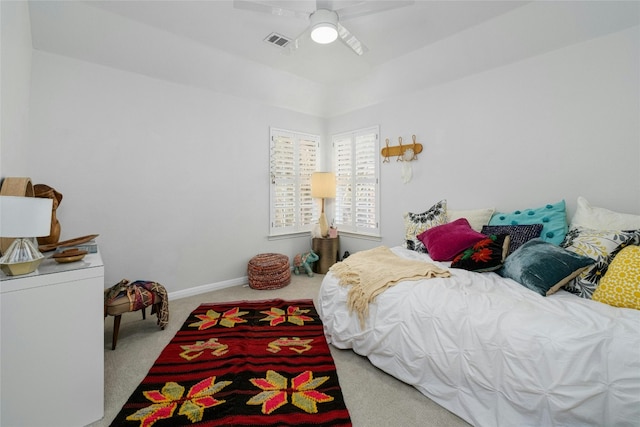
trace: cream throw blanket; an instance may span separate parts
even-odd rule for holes
[[[364,326],[364,320],[368,314],[369,303],[373,302],[378,295],[403,280],[416,280],[437,277],[450,277],[449,271],[430,263],[402,258],[393,253],[390,249],[384,246],[380,246],[376,248],[355,253],[343,261],[335,264],[328,270],[338,277],[340,285],[351,286],[348,295],[347,303],[350,311],[357,311],[362,326]]]

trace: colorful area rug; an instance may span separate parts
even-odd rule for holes
[[[111,426],[138,426],[142,427],[191,426],[350,426],[351,422],[340,388],[334,362],[323,334],[323,327],[311,300],[269,300],[203,304],[193,311],[182,327],[162,352],[144,379],[112,422]]]

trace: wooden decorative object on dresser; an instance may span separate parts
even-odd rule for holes
[[[35,197],[52,199],[53,203],[50,232],[49,236],[38,237],[38,243],[41,245],[58,243],[61,232],[61,226],[56,215],[56,211],[63,197],[61,193],[57,191],[53,188],[45,184],[35,184],[34,189]]]

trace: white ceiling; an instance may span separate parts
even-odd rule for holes
[[[407,64],[415,64],[414,74],[419,73],[420,84],[426,86],[506,64],[635,25],[640,21],[640,1],[445,1],[417,0],[412,5],[347,20],[341,23],[370,49],[360,57],[340,42],[320,46],[309,40],[293,53],[262,41],[273,32],[294,39],[308,27],[307,20],[234,8],[233,0],[114,0],[110,1],[46,0],[29,2],[33,48],[173,81],[190,80],[185,83],[224,91],[224,85],[232,85],[232,79],[261,80],[246,90],[257,96],[271,97],[264,88],[277,72],[296,76],[277,88],[292,86],[290,97],[303,86],[312,90],[297,96],[318,98],[318,93],[333,91],[325,96],[340,99],[346,87],[362,92],[360,99],[374,92],[364,83],[384,80],[388,93],[397,93],[403,81],[393,82],[394,66],[401,63],[406,80],[416,79],[406,68]],[[315,8],[314,0],[266,1],[262,2],[311,13]],[[336,9],[358,2],[333,0]],[[310,105],[306,110],[325,114]]]
[[[373,67],[473,26],[527,3],[519,1],[417,1],[411,5],[356,18],[341,23],[368,47],[369,51],[360,57],[340,42],[327,45],[319,45],[303,39],[301,48],[290,54],[288,50],[264,43],[264,38],[274,32],[293,40],[308,27],[308,19],[271,15],[264,13],[234,8],[232,1],[93,1],[90,5],[153,26],[227,52],[322,83],[332,83],[342,80],[350,80],[364,75]],[[300,0],[296,1],[263,1],[284,8],[312,13],[316,6],[315,0]],[[334,9],[361,2],[332,0]]]

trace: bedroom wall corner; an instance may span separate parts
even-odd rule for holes
[[[1,85],[0,128],[0,179],[10,176],[23,176],[28,175],[28,157],[24,151],[28,141],[29,134],[28,123],[29,97],[30,91],[32,45],[29,14],[27,2],[3,1],[0,4],[1,33],[0,42]]]
[[[174,83],[37,50],[33,57],[32,105],[30,110],[31,144],[30,157],[37,172],[32,180],[51,185],[65,195],[57,211],[63,239],[99,233],[98,241],[105,265],[105,286],[113,284],[124,278],[154,280],[164,285],[170,293],[223,283],[246,276],[247,261],[260,252],[279,252],[291,257],[310,248],[310,238],[268,240],[269,198],[269,126],[323,133],[324,119],[205,89]]]
[[[639,26],[596,38],[511,64],[407,95],[329,119],[329,133],[337,133],[353,127],[380,124],[382,142],[388,137],[395,145],[399,136],[409,142],[413,133],[425,149],[412,164],[414,178],[405,185],[401,179],[401,163],[393,161],[381,165],[382,244],[392,246],[402,243],[404,232],[402,214],[407,211],[422,212],[441,199],[447,199],[450,209],[471,209],[491,207],[504,211],[533,207],[566,199],[569,220],[575,209],[577,197],[582,195],[595,205],[622,212],[640,214],[640,170],[638,160],[640,156],[640,47]],[[363,247],[363,242],[351,242],[345,237],[342,248]]]

